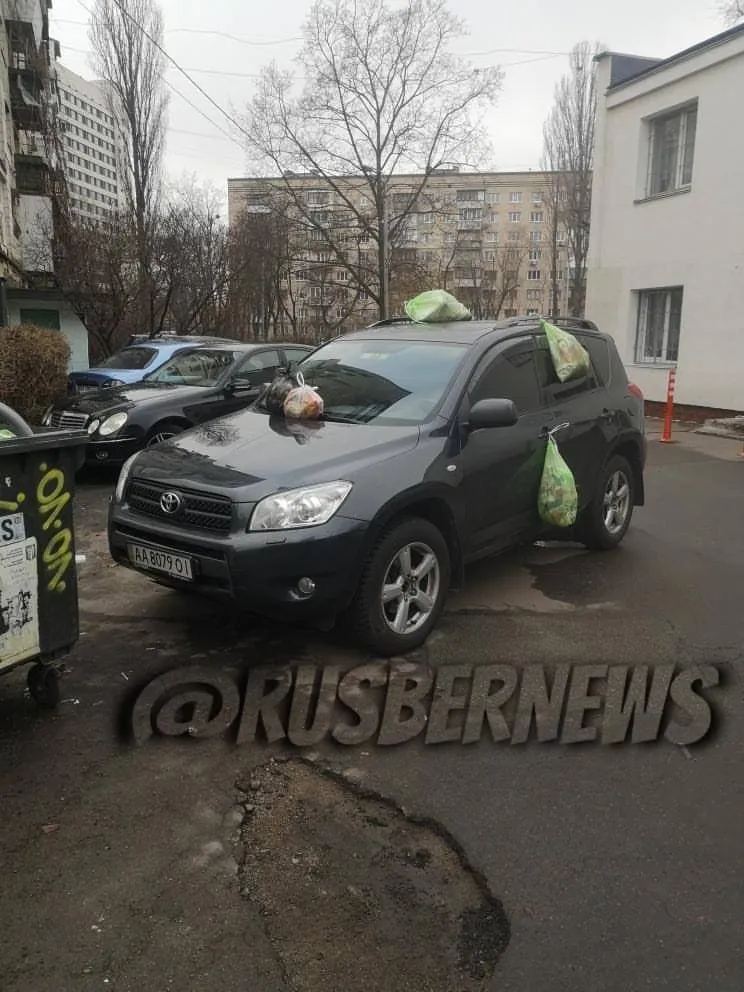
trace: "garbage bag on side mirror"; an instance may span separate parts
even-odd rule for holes
[[[588,374],[590,367],[590,356],[574,335],[546,321],[541,320],[541,329],[546,336],[556,374],[562,383]]]
[[[447,292],[442,290],[425,291],[403,305],[407,316],[412,320],[419,323],[444,322],[473,319],[470,311],[453,296]]]
[[[557,444],[551,434],[548,438],[538,498],[538,510],[540,518],[545,524],[565,528],[570,527],[575,523],[578,510],[578,494],[573,473],[559,451]]]

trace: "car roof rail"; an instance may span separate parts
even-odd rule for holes
[[[372,323],[369,327],[375,328],[373,327],[389,326],[402,323],[408,324],[413,322],[411,318],[406,316],[401,317],[392,317],[379,320]]]
[[[570,325],[586,330],[599,331],[598,326],[592,321],[585,318],[567,317],[557,317],[553,318],[544,318],[549,322],[553,323],[555,326]]]

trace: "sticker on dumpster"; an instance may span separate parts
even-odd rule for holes
[[[37,656],[40,650],[39,635],[37,553],[37,543],[35,537],[10,544],[0,543],[0,669]]]
[[[26,537],[24,516],[21,512],[0,516],[0,544],[6,545],[25,541]]]

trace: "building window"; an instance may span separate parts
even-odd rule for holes
[[[650,130],[650,160],[647,195],[654,196],[680,189],[691,185],[697,117],[697,104],[653,119],[649,122]]]
[[[536,191],[532,193],[532,204],[541,204],[543,201],[543,196],[542,192]]]
[[[512,243],[519,243],[520,239],[520,231],[508,231],[508,241]]]
[[[540,261],[542,253],[540,249],[531,248],[529,252],[529,261]]]
[[[521,212],[509,212],[508,219],[510,223],[519,223],[521,220]]]
[[[541,231],[530,231],[530,241],[534,243],[541,241]]]
[[[526,315],[529,316],[537,316],[539,312],[538,309],[532,308],[528,308],[526,311]]]
[[[490,244],[499,244],[499,232],[487,232],[486,237],[486,242]]]
[[[479,208],[460,208],[459,213],[459,218],[460,222],[480,222],[482,219],[482,210]]]
[[[540,300],[541,296],[541,290],[531,289],[526,291],[526,299],[529,301],[535,301]]]
[[[497,191],[489,191],[486,196],[486,201],[491,204],[500,204],[500,193]]]
[[[482,202],[485,198],[485,190],[458,190],[456,196],[457,202]]]
[[[635,361],[641,363],[676,362],[678,357],[683,291],[683,287],[673,287],[642,291],[638,292],[638,310]]]
[[[509,203],[522,203],[522,192],[510,192],[509,197]]]
[[[528,280],[533,281],[538,281],[541,279],[541,275],[540,271],[535,269],[530,269],[527,274]]]
[[[531,223],[536,224],[542,224],[544,219],[544,215],[542,211],[532,211],[530,217]]]
[[[424,225],[432,225],[434,222],[434,216],[433,212],[423,213],[421,220]]]

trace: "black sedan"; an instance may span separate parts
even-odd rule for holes
[[[141,381],[128,386],[107,388],[67,399],[48,410],[43,421],[44,425],[59,428],[87,429],[90,439],[86,451],[86,463],[119,466],[134,452],[168,439],[192,427],[246,407],[254,402],[265,383],[270,382],[279,369],[302,360],[314,349],[306,345],[283,343],[279,344],[226,342],[208,347],[202,346],[180,353]]]

